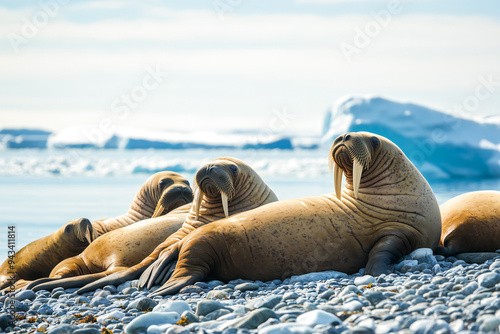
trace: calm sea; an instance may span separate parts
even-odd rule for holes
[[[194,171],[205,162],[218,157],[231,155],[253,163],[255,168],[272,188],[280,199],[286,199],[317,195],[333,192],[333,178],[329,173],[324,159],[325,166],[323,171],[323,152],[279,152],[214,151],[138,152],[99,152],[84,156],[88,165],[76,170],[71,164],[78,166],[82,161],[66,161],[58,158],[60,153],[39,151],[35,152],[8,153],[0,158],[0,166],[4,175],[0,175],[0,258],[5,259],[7,254],[7,226],[16,226],[16,245],[17,251],[30,242],[53,232],[67,222],[82,217],[92,220],[116,216],[126,212],[136,192],[154,170],[169,166],[180,171],[189,180],[193,179]],[[440,204],[453,197],[466,192],[478,190],[500,190],[500,179],[455,179],[453,180],[429,180]],[[170,160],[163,165],[157,161],[158,154],[183,161],[192,160],[186,164],[175,164]],[[119,158],[126,165],[108,168],[105,173],[98,172],[100,168],[107,168],[106,161]],[[139,160],[143,161],[136,166],[143,166],[132,170],[128,166]],[[26,172],[27,167],[38,168],[38,173]],[[65,174],[57,171],[73,168],[74,172]],[[148,157],[154,162],[154,166],[147,166]],[[13,165],[17,168],[15,172],[9,172]],[[49,169],[56,172],[48,174],[44,172]],[[316,166],[308,172],[307,168],[312,165]],[[121,172],[120,167],[129,172]],[[45,164],[53,164],[48,168]],[[11,161],[17,159],[16,164]]]

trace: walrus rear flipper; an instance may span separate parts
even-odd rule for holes
[[[48,278],[43,278],[37,279],[33,281],[25,281],[26,284],[24,284],[21,286],[19,286],[19,289],[22,290],[29,290],[38,291],[34,289],[39,285],[57,280],[62,279],[60,278],[50,278],[46,277]],[[18,289],[17,284],[16,285],[16,289]]]
[[[123,268],[115,268],[103,272],[78,276],[73,277],[46,279],[49,280],[32,288],[33,291],[46,290],[51,290],[58,287],[61,287],[65,289],[70,288],[77,288],[86,285],[95,281],[99,279],[107,276],[119,270],[123,270]]]
[[[138,286],[141,290],[145,288],[149,289],[153,286],[163,284],[170,278],[174,270],[177,263],[177,259],[179,254],[177,246],[172,249],[163,253],[156,261],[147,268],[141,276],[139,280]]]
[[[207,276],[200,273],[192,274],[194,275],[178,278],[172,278],[164,285],[160,288],[154,292],[148,295],[148,297],[152,298],[156,296],[160,296],[171,295],[178,293],[183,287],[190,285],[203,280]]]
[[[113,270],[113,273],[100,278],[96,280],[92,281],[88,283],[78,290],[77,289],[76,294],[82,294],[90,291],[94,291],[107,285],[112,285],[117,286],[124,283],[135,279],[142,274],[149,264],[145,259],[140,263],[132,267],[128,268],[122,268],[118,270]]]

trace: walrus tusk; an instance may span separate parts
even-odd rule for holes
[[[161,203],[157,203],[159,204],[157,205],[153,214],[151,218],[155,218],[159,216],[163,213],[164,209],[164,207]]]
[[[358,198],[358,194],[363,168],[362,164],[355,158],[353,160],[353,180],[354,196],[357,200]]]
[[[334,166],[334,186],[336,195],[339,200],[341,199],[341,194],[342,180],[343,172],[341,168],[336,164]]]
[[[200,219],[199,218],[199,215],[201,203],[203,195],[202,191],[198,188],[197,191],[198,191],[197,193],[195,205],[196,220]]]
[[[221,192],[221,196],[223,208],[224,209],[225,217],[227,217],[229,216],[228,207],[228,196],[223,192]]]

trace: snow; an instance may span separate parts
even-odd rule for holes
[[[337,136],[346,132],[367,131],[381,135],[396,143],[424,175],[437,178],[450,177],[475,177],[500,176],[500,118],[496,117],[480,118],[464,115],[460,117],[411,103],[402,103],[375,96],[350,96],[340,99],[327,114],[323,128],[322,145],[330,145]]]

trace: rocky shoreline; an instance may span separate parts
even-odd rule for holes
[[[52,291],[21,291],[13,301],[7,296],[0,297],[0,332],[21,333],[44,332],[58,334],[72,333],[76,334],[121,333],[133,334],[208,333],[236,334],[253,333],[271,334],[286,333],[352,333],[360,334],[397,332],[422,334],[433,333],[498,333],[500,325],[500,252],[461,254],[456,257],[433,256],[431,249],[419,249],[410,254],[396,266],[396,273],[377,277],[363,276],[363,269],[353,276],[333,271],[314,273],[268,282],[237,280],[225,284],[219,281],[200,282],[184,288],[180,293],[173,296],[148,298],[148,291],[139,291],[134,286],[138,281],[128,282],[117,287],[107,286],[94,292],[79,295],[75,294],[76,289],[57,288]],[[8,313],[10,305],[15,305],[15,328],[9,327],[10,317]]]

